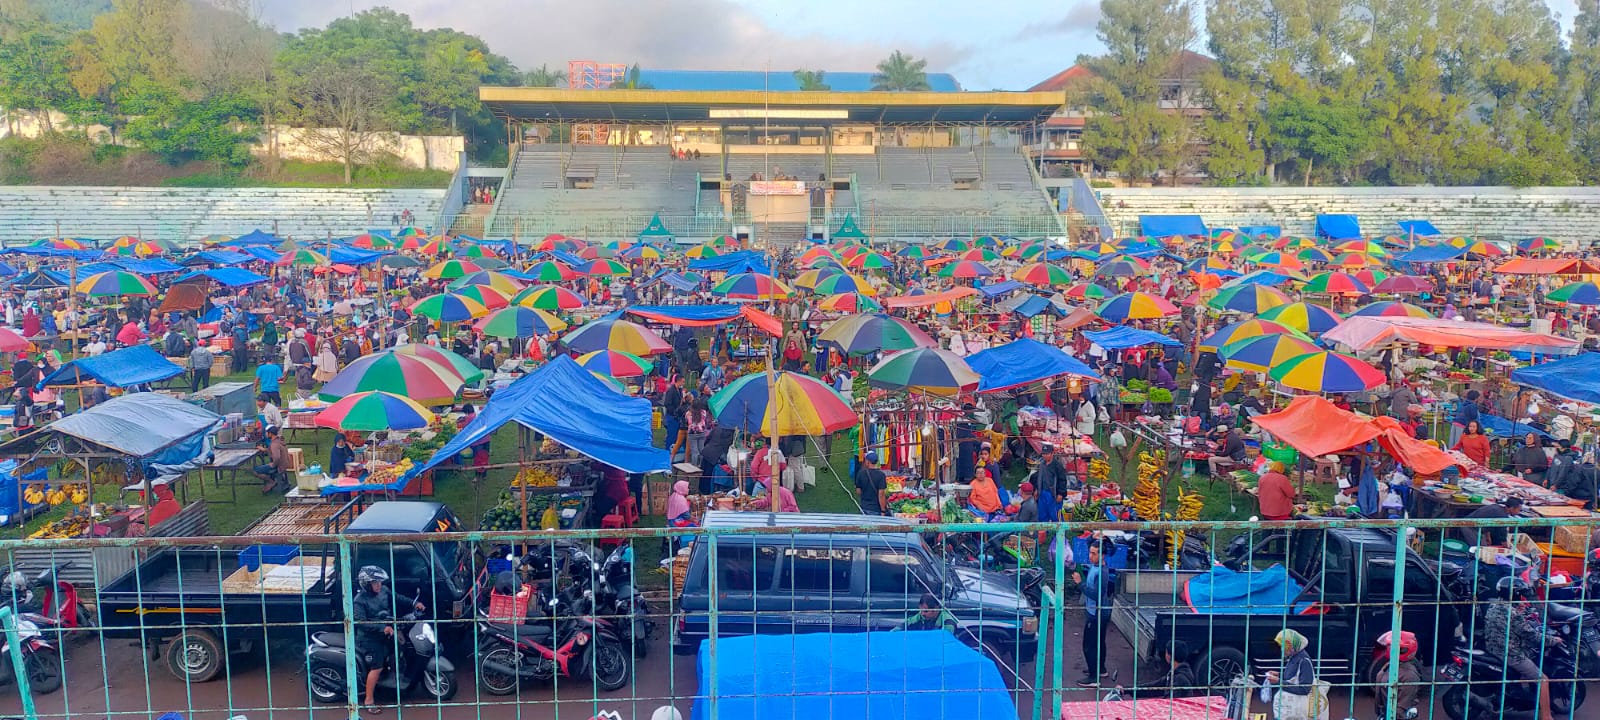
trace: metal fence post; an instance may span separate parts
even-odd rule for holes
[[[356,651],[356,631],[353,618],[353,600],[354,580],[351,566],[353,562],[353,550],[348,539],[340,537],[338,541],[341,584],[341,593],[342,621],[345,638],[345,664],[347,692],[347,709],[350,720],[360,720],[360,680],[357,676]]]
[[[1034,698],[1032,718],[1036,720],[1043,720],[1042,709],[1044,697],[1043,689],[1045,668],[1048,649],[1047,639],[1054,626],[1050,621],[1055,607],[1059,606],[1060,601],[1052,587],[1041,588],[1040,621],[1036,638]],[[1054,651],[1059,656],[1059,647]]]
[[[707,570],[707,580],[709,591],[709,616],[708,639],[704,642],[708,653],[709,683],[708,701],[709,711],[708,715],[711,720],[719,720],[718,641],[719,610],[718,605],[719,592],[718,551],[717,534],[713,531],[702,538],[708,543]]]
[[[1386,679],[1387,691],[1385,701],[1384,718],[1397,718],[1401,643],[1400,638],[1403,627],[1402,619],[1405,577],[1409,548],[1406,542],[1408,532],[1403,528],[1396,528],[1395,536],[1394,579],[1392,593],[1389,653],[1389,666]],[[1352,663],[1352,670],[1360,672],[1360,658],[1356,657]]]
[[[4,635],[14,673],[14,677],[21,703],[22,715],[29,720],[37,720],[38,716],[31,690],[25,662],[20,644],[20,638],[17,628],[17,619],[10,606],[0,606],[0,626],[3,626]]]
[[[1053,611],[1055,615],[1052,624],[1052,674],[1051,717],[1055,717],[1061,710],[1063,677],[1064,609],[1065,597],[1057,596]],[[1069,548],[1065,526],[1057,527],[1053,540],[1055,565],[1055,588],[1062,588],[1065,576],[1065,555]]]

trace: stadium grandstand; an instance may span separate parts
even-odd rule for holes
[[[869,73],[826,73],[831,91],[800,91],[793,74],[726,71],[647,71],[622,83],[625,67],[573,63],[567,88],[482,87],[479,99],[505,122],[512,149],[511,164],[481,231],[491,237],[526,237],[558,232],[596,239],[631,238],[656,215],[682,243],[728,234],[745,234],[780,243],[827,236],[851,217],[873,237],[915,240],[975,234],[1058,237],[1064,230],[1020,141],[1062,105],[1059,92],[962,92],[952,76],[929,75],[930,92],[873,92]]]

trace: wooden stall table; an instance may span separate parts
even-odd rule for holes
[[[314,454],[320,455],[320,442],[323,432],[329,429],[314,425],[314,418],[324,407],[308,410],[284,410],[284,425],[281,429],[285,443],[297,445],[308,445],[312,446]],[[309,442],[306,438],[309,433]]]
[[[202,471],[211,470],[215,485],[220,489],[222,483],[222,476],[225,472],[230,474],[230,503],[236,503],[239,474],[241,470],[252,469],[259,452],[254,446],[246,448],[229,448],[219,449],[214,452],[212,462],[202,468]]]

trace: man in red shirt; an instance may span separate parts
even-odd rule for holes
[[[1269,465],[1267,471],[1260,476],[1257,489],[1259,508],[1263,520],[1290,520],[1294,512],[1295,492],[1289,479],[1284,472],[1284,464],[1273,460]]]

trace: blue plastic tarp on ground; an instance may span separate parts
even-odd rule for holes
[[[1181,346],[1180,341],[1156,332],[1125,326],[1116,326],[1103,331],[1086,331],[1084,334],[1087,339],[1107,350],[1119,350],[1155,344],[1170,346]]]
[[[1393,258],[1394,262],[1417,263],[1428,263],[1453,261],[1465,255],[1468,248],[1454,246],[1446,244],[1419,246],[1409,251],[1398,255]]]
[[[991,392],[1019,386],[1061,375],[1075,375],[1099,380],[1100,376],[1089,366],[1054,346],[1028,338],[1023,338],[1002,345],[986,349],[967,357],[968,366],[981,377],[977,392]]]
[[[988,298],[992,298],[1012,292],[1023,288],[1023,284],[1015,280],[1006,280],[989,285],[984,285],[977,287],[978,291]]]
[[[1242,573],[1220,566],[1213,567],[1210,572],[1192,578],[1185,587],[1185,598],[1193,611],[1200,614],[1223,613],[1228,614],[1277,615],[1296,614],[1309,607],[1310,602],[1292,605],[1303,589],[1282,565],[1274,565],[1263,570]]]
[[[707,258],[690,261],[689,266],[691,270],[714,272],[720,271],[730,274],[753,272],[770,274],[770,269],[763,254],[751,251],[740,251],[713,258]]]
[[[744,719],[763,720],[821,720],[825,718],[869,718],[873,720],[1016,720],[1017,710],[995,664],[947,631],[901,631],[893,632],[743,636],[719,638],[714,663],[709,640],[702,643],[698,660],[699,691],[691,715],[692,720]],[[710,713],[714,687],[717,715]]]
[[[1264,236],[1275,238],[1281,237],[1282,233],[1281,225],[1256,225],[1254,226],[1242,226],[1237,229],[1238,232],[1252,238]]]
[[[184,373],[183,368],[168,360],[148,345],[136,345],[95,356],[77,359],[63,365],[44,379],[43,385],[75,385],[91,380],[107,386],[120,388],[161,381]]]
[[[265,282],[269,279],[257,273],[242,268],[228,267],[218,267],[189,273],[176,279],[178,283],[201,278],[208,278],[226,287],[232,288],[245,287]]]
[[[1443,235],[1431,222],[1424,220],[1403,220],[1396,223],[1400,230],[1401,235],[1421,237],[1435,237]]]
[[[1358,239],[1362,237],[1358,220],[1355,215],[1341,214],[1324,214],[1316,216],[1316,234],[1321,237],[1339,240]]]
[[[1154,237],[1185,236],[1208,236],[1208,231],[1200,215],[1141,215],[1139,218],[1142,235]]]
[[[559,356],[491,396],[474,420],[424,463],[417,466],[386,489],[401,490],[411,479],[484,439],[509,422],[519,423],[591,458],[633,474],[667,470],[670,464],[665,450],[653,447],[651,401],[620,394],[567,356]],[[349,488],[324,488],[324,495],[349,490]],[[358,485],[357,489],[375,489]]]
[[[1554,361],[1517,369],[1512,372],[1510,377],[1514,383],[1542,390],[1569,399],[1592,403],[1600,403],[1600,353],[1589,352]]]

